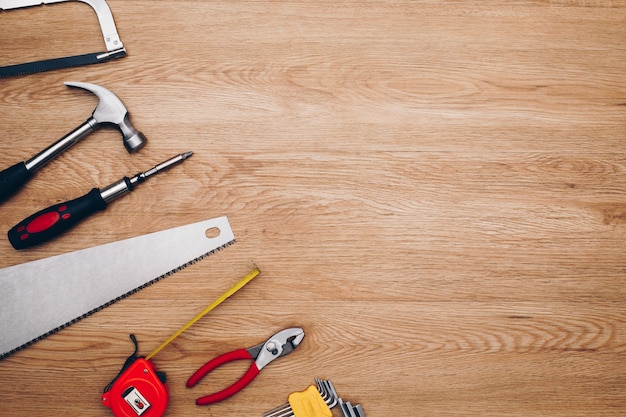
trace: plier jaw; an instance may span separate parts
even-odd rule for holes
[[[252,358],[255,358],[255,363],[259,371],[274,360],[290,353],[299,346],[304,337],[304,329],[295,327],[282,330],[274,335],[262,344],[253,347],[247,350]]]

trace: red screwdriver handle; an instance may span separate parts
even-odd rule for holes
[[[20,222],[8,231],[8,238],[13,247],[18,250],[31,247],[48,241],[62,234],[90,215],[98,211],[106,209],[107,204],[103,199],[99,189],[93,188],[88,194],[73,200],[51,206],[32,215]]]
[[[197,399],[196,402],[197,405],[206,405],[215,403],[227,399],[240,391],[248,385],[260,372],[255,362],[252,362],[249,368],[243,376],[235,383],[223,390]],[[246,349],[239,349],[222,355],[215,358],[208,362],[196,371],[188,380],[186,385],[189,389],[194,386],[205,376],[210,372],[220,366],[229,362],[240,360],[254,360]]]

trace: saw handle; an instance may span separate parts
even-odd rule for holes
[[[24,162],[20,162],[0,172],[0,203],[6,200],[11,196],[32,177],[32,172],[28,170]]]
[[[30,216],[19,223],[9,230],[8,234],[8,238],[12,246],[18,250],[31,247],[48,241],[62,234],[90,215],[98,211],[104,210],[108,204],[103,200],[99,189],[93,188],[88,194],[73,200],[53,205]]]

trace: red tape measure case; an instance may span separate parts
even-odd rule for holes
[[[116,378],[108,390],[104,392],[101,398],[102,404],[110,408],[116,417],[161,417],[166,411],[169,399],[169,392],[164,380],[164,374],[157,371],[153,363],[143,358],[138,358]]]

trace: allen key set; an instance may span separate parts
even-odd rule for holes
[[[291,393],[288,398],[288,403],[285,404],[263,413],[262,417],[332,417],[332,413],[331,409],[339,405],[343,417],[366,417],[361,405],[354,406],[349,402],[344,402],[338,395],[331,381],[316,378],[316,384],[308,387],[305,391]]]

